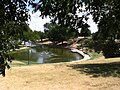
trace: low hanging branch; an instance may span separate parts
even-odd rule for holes
[[[8,68],[8,69],[10,68],[9,63],[10,61],[11,63],[12,57],[9,56],[9,51],[15,49],[17,45],[18,40],[22,34],[24,30],[25,31],[27,29],[28,25],[26,23],[27,19],[28,21],[29,16],[27,6],[27,0],[1,0],[0,3],[0,75],[1,73],[4,77],[5,75],[5,69]]]

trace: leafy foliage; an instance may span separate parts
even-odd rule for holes
[[[98,24],[98,32],[96,32],[93,36],[94,44],[93,44],[95,51],[100,52],[102,51],[104,56],[107,58],[118,57],[120,56],[120,49],[119,49],[120,47],[119,42],[117,42],[120,38],[120,12],[119,14],[120,10],[120,1],[118,0],[98,0],[100,1],[96,0],[94,0],[92,1],[86,5],[88,9],[92,15],[93,16],[93,20]]]
[[[57,43],[62,42],[62,44],[64,40],[65,41],[74,36],[75,36],[75,35],[74,31],[72,34],[70,31],[66,26],[60,26],[56,24],[48,23],[47,22],[44,26],[45,30],[45,32],[47,36],[49,39],[50,40],[53,42],[57,44]]]
[[[13,49],[15,49],[17,44],[18,44],[18,39],[22,34],[25,29],[26,31],[26,25],[27,25],[25,21],[27,21],[29,17],[27,7],[26,9],[27,3],[27,1],[25,0],[1,0],[0,3],[0,75],[1,73],[4,77],[5,75],[5,67],[10,68],[9,64],[7,63],[10,62],[11,62],[12,57],[9,56],[8,52]],[[22,31],[21,29],[22,27]]]
[[[91,27],[87,24],[84,24],[82,27],[81,31],[80,32],[80,36],[82,36],[86,37],[91,35],[91,31],[87,28]]]
[[[102,50],[104,55],[106,58],[110,58],[119,57],[120,56],[120,52],[118,43],[115,43],[117,42],[110,40],[112,41],[108,41],[104,44],[103,49],[104,50]]]
[[[56,22],[57,24],[62,26],[66,26],[71,29],[71,31],[75,32],[76,31],[80,28],[82,28],[83,25],[87,23],[85,21],[89,20],[88,19],[88,15],[86,14],[82,14],[84,13],[82,0],[58,0],[60,1],[56,0],[41,0],[37,3],[31,2],[35,12],[38,10],[42,13],[39,15],[43,18],[48,16],[52,19],[51,22],[54,23]],[[77,14],[80,13],[81,13],[81,15]]]
[[[38,34],[42,42],[43,40],[44,39],[46,38],[46,34],[43,32],[39,31]]]
[[[39,32],[37,31],[33,31],[29,28],[28,30],[23,32],[23,37],[22,35],[21,40],[26,42],[29,41],[35,42],[37,42],[35,41],[40,39]]]
[[[118,0],[58,0],[41,0],[37,3],[31,2],[34,8],[35,8],[34,11],[38,11],[37,10],[41,11],[41,15],[40,16],[44,18],[48,16],[53,19],[52,20],[53,23],[56,22],[60,25],[64,25],[71,29],[71,31],[75,31],[76,32],[80,27],[81,29],[82,35],[85,36],[88,34],[88,29],[87,22],[85,22],[89,19],[88,15],[89,17],[90,13],[93,17],[94,22],[96,22],[98,26],[98,31],[95,36],[95,40],[93,36],[94,44],[97,43],[97,44],[95,47],[96,51],[103,52],[103,54],[106,48],[104,47],[108,44],[107,40],[108,41],[111,41],[108,43],[112,44],[113,44],[113,45],[109,46],[109,50],[111,50],[111,52],[120,52],[115,50],[115,49],[116,48],[112,46],[115,45],[112,43],[115,42],[116,44],[115,40],[118,39],[116,40],[120,39],[120,1]],[[119,50],[119,45],[117,49]],[[120,54],[116,55],[119,56],[120,56]],[[114,49],[112,49],[113,47]],[[105,53],[104,55],[106,55]]]

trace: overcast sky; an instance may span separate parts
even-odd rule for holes
[[[33,14],[31,13],[30,12],[31,18],[30,22],[29,20],[29,25],[32,30],[40,31],[44,31],[44,29],[43,25],[51,20],[49,18],[41,19],[43,18],[39,17],[40,13],[39,11]],[[92,33],[97,31],[97,25],[92,21],[92,17],[91,15],[89,20],[88,21],[89,26],[90,24],[90,29]]]

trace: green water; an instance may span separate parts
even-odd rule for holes
[[[40,46],[42,47],[36,47],[30,48],[26,50],[15,51],[11,53],[12,57],[13,57],[17,60],[28,63],[28,64],[39,63],[39,64],[42,63],[53,63],[62,62],[66,62],[78,60],[82,59],[82,55],[81,57],[80,55],[76,53],[72,53],[70,50],[61,48],[54,48],[46,47]]]

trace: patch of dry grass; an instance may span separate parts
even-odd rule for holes
[[[97,60],[93,60],[77,62],[60,63],[54,64],[44,64],[28,66],[17,67],[13,67],[9,70],[7,70],[6,75],[6,77],[0,77],[0,90],[119,90],[120,88],[120,78],[118,77],[111,77],[113,76],[105,77],[101,76],[97,77],[91,77],[91,75],[89,74],[87,75],[84,71],[84,73],[79,70],[72,67],[72,65],[76,65],[93,64],[98,64],[107,63],[120,62],[120,58],[116,58],[114,59],[109,59]],[[81,69],[80,67],[79,69]]]

